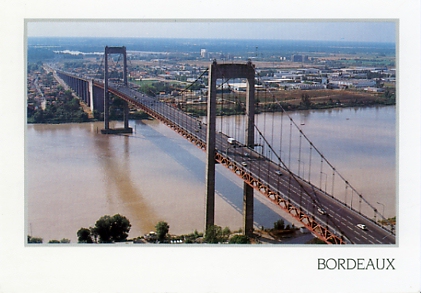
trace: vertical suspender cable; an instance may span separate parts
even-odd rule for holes
[[[255,98],[255,118],[254,122],[255,126],[258,126],[259,124],[259,110],[260,94],[257,90]],[[261,139],[260,134],[255,130],[254,129],[255,135],[255,141],[256,139],[255,146],[253,147],[257,147],[260,148],[258,151],[261,151],[261,149],[260,145]],[[258,78],[257,82],[259,82],[259,77],[260,79],[259,75]],[[259,164],[259,168],[260,169],[260,166]],[[249,114],[247,113],[246,113],[247,115]],[[259,140],[256,140],[257,138]],[[261,171],[259,170],[259,172]],[[245,102],[246,104],[246,101]]]
[[[292,140],[292,124],[291,120],[292,120],[290,117],[290,131],[289,135],[290,133],[289,142],[289,153],[288,157],[289,155],[288,162],[288,169],[291,169],[291,156]]]
[[[275,97],[276,96],[272,95],[273,99],[272,106],[272,121],[271,132],[271,136],[272,140],[271,143],[273,146],[274,133],[274,129],[275,111],[274,106],[275,102],[274,104]]]
[[[281,114],[280,119],[281,119],[280,128],[281,126],[280,135],[280,141],[279,152],[279,156],[281,159],[282,161],[282,156],[283,152],[282,149],[283,133],[283,126],[284,114],[283,110],[281,110]]]
[[[232,127],[234,128],[233,131],[235,134],[237,138],[237,122],[239,117],[239,113],[237,113],[237,110],[238,106],[237,108],[238,99],[237,95],[234,96],[235,102],[235,107],[233,119],[232,124],[233,126]]]
[[[323,157],[321,157],[320,173],[320,182],[319,189],[322,190],[322,182],[323,166]]]
[[[222,77],[221,90],[221,99],[220,116],[220,131],[222,134],[223,130],[222,128],[223,122],[223,115],[224,99],[224,77]]]
[[[288,166],[289,171],[291,167],[291,157],[292,139],[292,120],[290,117],[290,130],[289,147],[289,151]],[[288,187],[288,193],[290,196],[291,190],[291,176],[289,176]]]
[[[299,142],[299,147],[298,162],[298,177],[300,177],[301,167],[301,148],[302,138],[301,131],[300,129]],[[303,176],[304,178],[304,175]]]
[[[308,182],[312,183],[311,182],[311,168],[312,152],[312,144],[310,144],[309,155],[309,169]]]
[[[266,90],[264,93],[264,99],[263,108],[262,106],[264,120],[263,123],[263,134],[266,138],[267,133],[266,133],[267,115],[267,99]],[[266,152],[264,156],[270,159],[270,148],[265,144],[265,146]],[[268,183],[269,173],[269,167],[266,171],[267,179],[266,179]],[[270,166],[270,164],[267,165]]]

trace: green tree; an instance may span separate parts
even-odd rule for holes
[[[231,233],[230,229],[228,228],[230,227],[225,227],[222,231],[222,235],[224,238],[228,238]]]
[[[91,230],[86,228],[80,228],[77,232],[78,239],[78,243],[93,243],[93,240],[91,234]]]
[[[279,220],[275,222],[274,223],[274,230],[284,230],[285,226],[284,220],[282,219]]]
[[[250,244],[250,239],[245,235],[234,235],[234,236],[230,238],[229,243],[232,244]]]
[[[204,239],[206,243],[213,243],[213,244],[222,242],[225,240],[223,236],[222,229],[220,226],[214,225],[212,225],[207,228]]]
[[[309,109],[312,103],[311,103],[309,95],[305,94],[303,94],[301,98],[301,102],[300,103],[303,108],[308,109]]]
[[[111,216],[107,215],[105,215],[98,220],[96,221],[95,226],[92,230],[94,234],[97,234],[99,238],[99,242],[102,243],[108,243],[112,242],[111,237],[111,229],[112,221]]]
[[[91,229],[92,236],[98,235],[100,243],[104,243],[119,242],[124,241],[127,239],[129,231],[130,231],[131,225],[129,221],[126,217],[117,214],[113,216],[106,215],[102,217],[95,223],[95,227]]]
[[[140,91],[149,96],[155,97],[157,92],[157,90],[154,85],[148,84],[144,84],[140,86]]]
[[[129,221],[126,217],[119,215],[121,214],[117,214],[112,217],[111,230],[110,228],[111,233],[111,237],[114,242],[119,242],[124,241],[127,239],[129,231],[130,231],[131,225]]]
[[[164,241],[166,237],[168,232],[169,232],[169,226],[166,222],[162,221],[161,221],[157,223],[155,227],[157,235],[159,241],[162,242]]]

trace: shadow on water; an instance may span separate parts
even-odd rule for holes
[[[131,222],[132,226],[138,226],[141,231],[148,231],[153,230],[154,226],[158,221],[155,213],[151,207],[149,207],[140,191],[131,180],[129,171],[129,137],[125,136],[105,136],[99,133],[94,139],[96,151],[95,152],[98,156],[98,160],[103,171],[106,190],[106,197],[109,202],[115,200],[119,201],[112,205],[124,205],[123,210],[129,210],[131,217],[127,216]],[[118,157],[112,150],[113,149],[111,141],[120,140],[116,143],[124,142],[124,153],[122,157]],[[122,213],[118,211],[115,213]]]
[[[141,123],[145,133],[141,134],[147,136],[151,135],[155,137],[152,141],[156,148],[164,152],[179,164],[189,171],[192,177],[203,185],[205,184],[205,162],[194,156],[190,152],[174,142],[172,139],[162,134],[151,126],[142,122]],[[234,174],[224,174],[229,170],[224,170],[225,172],[218,171],[218,165],[216,171],[216,181],[215,192],[229,205],[242,215],[243,207],[243,189],[231,179],[226,176],[234,176]],[[281,218],[281,216],[265,204],[255,197],[254,202],[254,211],[255,225],[259,227],[263,226],[270,227],[273,223]],[[141,137],[132,136],[128,136],[132,139],[138,139]],[[205,193],[205,188],[203,188],[203,197]],[[204,153],[203,151],[203,157],[205,157]]]

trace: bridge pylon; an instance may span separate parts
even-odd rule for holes
[[[108,54],[122,54],[124,59],[123,72],[123,77],[124,85],[127,86],[127,68],[126,47],[110,47],[106,46],[104,56],[105,63],[104,74],[104,127],[101,131],[102,134],[128,133],[132,133],[134,131],[128,125],[128,121],[129,109],[127,101],[123,101],[124,111],[123,109],[124,128],[112,129],[109,128],[109,103],[108,80],[109,77],[108,72]]]
[[[243,64],[219,64],[215,61],[210,65],[209,74],[209,83],[207,117],[207,145],[206,150],[207,154],[206,167],[206,204],[205,231],[214,224],[215,204],[215,151],[216,117],[216,79],[247,78],[246,101],[246,113],[247,117],[245,131],[245,146],[254,148],[254,127],[255,99],[254,95],[255,91],[255,72],[254,65],[250,62]],[[243,193],[243,230],[246,236],[251,236],[253,232],[254,212],[254,193],[253,188],[244,182]]]

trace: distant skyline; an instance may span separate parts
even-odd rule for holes
[[[251,20],[226,21],[220,20],[184,20],[167,19],[163,20],[143,20],[139,21],[119,20],[84,21],[58,20],[27,20],[27,37],[128,37],[151,38],[182,38],[225,39],[271,39],[296,40],[366,42],[396,42],[397,23],[391,20],[381,21],[360,20],[356,21],[348,20],[344,21],[332,20],[285,21]]]

